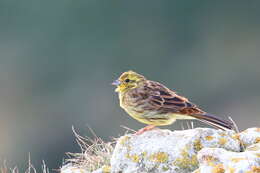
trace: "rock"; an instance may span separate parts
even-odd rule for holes
[[[62,167],[60,170],[61,173],[91,173],[83,168],[81,168],[71,165],[73,164],[68,163],[70,164],[67,164],[63,166]]]
[[[96,170],[91,173],[104,173],[102,168],[100,168]]]
[[[253,128],[250,128],[238,134],[237,133],[237,138],[239,138],[244,147],[247,147],[253,144],[260,143],[260,128],[256,128],[257,127]]]
[[[73,165],[69,163],[70,164],[67,164],[63,166],[62,167],[60,172],[63,173],[110,173],[110,166],[105,165],[100,168],[96,170],[91,172],[91,171],[86,170],[86,167],[85,169],[83,164],[82,166],[84,167],[80,167],[79,165],[77,166],[73,166]]]
[[[125,135],[119,138],[115,147],[111,158],[106,156],[109,165],[109,159],[111,165],[97,166],[95,162],[91,165],[92,162],[84,162],[84,161],[74,164],[66,164],[61,169],[61,173],[90,173],[93,167],[98,170],[91,172],[95,173],[159,173],[163,172],[168,173],[260,173],[260,128],[250,128],[242,132],[237,134],[233,131],[225,131],[206,128],[198,128],[187,130],[175,131],[156,129],[146,132],[140,135],[130,134]],[[102,158],[105,155],[103,154],[93,156]],[[93,157],[89,154],[85,158]],[[111,149],[110,154],[113,149]]]
[[[248,148],[247,148],[245,152],[243,152],[237,153],[228,151],[224,149],[218,148],[205,148],[198,152],[198,159],[200,166],[197,170],[192,173],[260,173],[260,143],[252,145]]]
[[[163,172],[168,173],[187,173],[193,171],[199,167],[199,163],[197,159],[197,153],[204,148],[223,148],[229,151],[240,152],[241,149],[239,140],[233,131],[224,131],[206,128],[197,128],[195,129],[176,131],[163,130],[157,129],[146,132],[140,135],[129,134],[121,137],[118,141],[111,159],[111,173],[144,173],[146,172],[157,173]]]

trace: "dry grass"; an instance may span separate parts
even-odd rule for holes
[[[114,147],[115,142],[110,142],[106,143],[99,137],[90,129],[91,133],[92,131],[93,138],[85,137],[80,136],[75,130],[76,129],[72,128],[74,134],[76,138],[76,140],[81,149],[81,153],[67,153],[67,154],[69,158],[65,160],[64,166],[66,163],[70,166],[82,169],[89,171],[93,171],[105,165],[108,166],[110,165],[110,158],[111,158]],[[24,171],[20,171],[16,166],[12,168],[8,165],[6,161],[5,161],[1,164],[0,165],[0,173],[18,173],[22,172],[27,173],[37,173],[36,169],[31,162],[31,159],[29,154],[28,164],[28,168]],[[42,170],[37,172],[48,173],[49,173],[49,170],[46,165],[44,161],[43,160],[42,166]],[[53,170],[56,172],[60,172],[60,170]]]
[[[70,162],[71,166],[75,167],[89,171],[93,171],[105,165],[110,165],[110,158],[111,158],[114,147],[115,142],[110,142],[106,143],[99,137],[90,129],[91,133],[92,131],[93,138],[85,137],[80,136],[75,130],[76,129],[72,128],[74,134],[76,138],[76,140],[79,145],[81,149],[81,153],[67,153],[67,154],[69,158],[65,160],[67,161],[65,163],[69,164]]]
[[[0,173],[17,173],[21,172],[19,170],[16,166],[12,168],[8,168],[6,161],[5,160],[1,166],[0,164]],[[28,165],[27,170],[26,168],[25,173],[37,173],[37,171],[33,165],[31,164],[31,160],[29,155]],[[42,163],[42,168],[41,172],[44,173],[49,173],[49,170],[46,165],[44,161]]]

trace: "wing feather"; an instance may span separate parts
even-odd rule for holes
[[[150,104],[152,104],[153,107],[154,105],[156,109],[161,111],[163,113],[171,113],[190,114],[196,114],[205,113],[199,109],[196,105],[192,103],[186,98],[178,95],[173,91],[167,88],[161,84],[157,82],[152,81],[148,81],[147,85],[144,87],[146,87],[146,91],[149,92],[149,96],[148,100]]]
[[[226,120],[223,120],[215,116],[208,114],[200,109],[186,98],[182,96],[177,95],[174,91],[167,88],[163,85],[157,82],[151,81],[147,81],[142,87],[133,90],[132,95],[135,100],[134,104],[135,109],[140,108],[143,116],[147,116],[148,121],[167,121],[167,116],[159,116],[160,113],[161,115],[166,114],[184,115],[187,117],[192,117],[209,124],[215,127],[222,129],[233,129],[233,123]]]

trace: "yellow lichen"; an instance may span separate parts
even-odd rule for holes
[[[191,165],[198,165],[197,155],[196,157],[196,155],[192,155],[191,160]]]
[[[105,173],[110,173],[111,167],[107,165],[104,165],[102,168],[102,172]]]
[[[225,173],[225,169],[223,168],[223,164],[218,164],[214,166],[212,170],[212,173]]]
[[[125,155],[125,157],[136,163],[139,162],[140,159],[138,155],[136,154],[130,155],[129,153]]]
[[[235,168],[231,167],[229,167],[228,171],[229,169],[229,173],[235,173]]]
[[[121,140],[118,142],[122,145],[126,145],[124,144],[131,138],[129,136],[125,136],[119,139]]]
[[[219,138],[218,144],[223,145],[225,145],[227,143],[227,139],[222,137],[223,138]]]
[[[156,153],[155,153],[149,156],[149,160],[153,161],[154,162],[160,163],[164,163],[168,161],[168,154],[164,152],[158,152]]]
[[[240,140],[240,134],[234,134],[236,135],[232,135],[231,137],[236,140]]]
[[[219,135],[223,137],[227,135],[225,132],[220,132]]]
[[[259,173],[260,171],[260,167],[254,166],[253,165],[251,170],[244,172],[247,173]]]
[[[235,163],[237,163],[241,161],[241,160],[245,160],[245,158],[231,158],[230,160]]]
[[[135,162],[139,162],[139,156],[135,154],[136,155],[132,155],[132,161]]]
[[[210,141],[214,139],[214,137],[212,136],[207,136],[204,138],[208,141]]]
[[[198,139],[195,140],[193,145],[195,150],[198,151],[202,149],[202,145],[200,140]]]
[[[260,153],[255,153],[255,154],[259,159],[260,157]]]
[[[253,166],[252,168],[252,172],[255,173],[259,173],[260,171],[260,166]]]
[[[209,163],[208,161],[208,166],[214,167],[216,164],[215,162],[211,161]]]
[[[198,169],[193,172],[194,173],[200,173],[200,169]]]
[[[147,156],[147,152],[145,151],[140,154],[144,157],[146,157]]]
[[[198,165],[198,161],[196,155],[194,155],[190,156],[188,152],[186,151],[188,150],[182,150],[181,155],[180,153],[181,157],[177,158],[173,163],[173,165],[177,166],[181,168],[185,169],[197,166]]]
[[[260,143],[260,137],[258,137],[255,139],[255,143]]]
[[[218,159],[210,155],[203,155],[202,158],[203,161],[210,162],[216,162]]]

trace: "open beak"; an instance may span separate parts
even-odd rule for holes
[[[121,84],[122,83],[118,80],[116,80],[112,82],[112,86],[113,85],[117,86]]]

